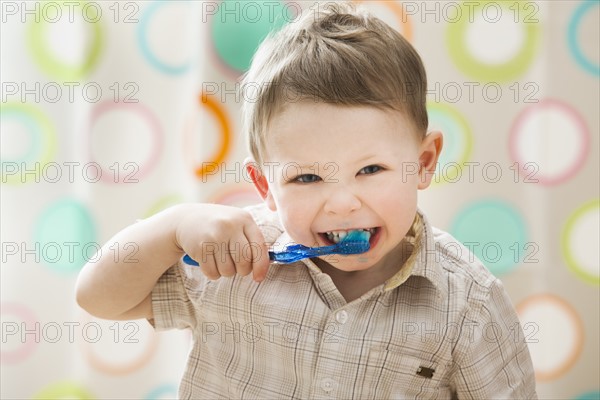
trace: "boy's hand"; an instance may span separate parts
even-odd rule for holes
[[[253,272],[253,280],[262,281],[266,275],[269,265],[268,250],[263,235],[250,214],[244,210],[234,207],[212,204],[202,204],[190,208],[177,225],[175,238],[177,246],[199,263],[204,274],[210,279],[217,279],[222,276],[229,277],[238,274],[245,276]]]

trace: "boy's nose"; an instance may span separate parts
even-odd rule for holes
[[[328,197],[324,205],[324,211],[329,214],[333,214],[346,215],[351,213],[359,209],[362,204],[358,197],[350,191],[344,190],[337,190]]]

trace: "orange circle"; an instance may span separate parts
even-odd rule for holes
[[[222,138],[221,144],[214,155],[209,158],[209,161],[202,162],[200,166],[194,167],[195,175],[199,178],[206,179],[205,176],[208,169],[212,174],[215,166],[218,168],[225,158],[230,149],[231,131],[229,120],[223,107],[215,98],[202,92],[198,98],[198,99],[201,106],[207,108],[214,116],[219,124]],[[184,141],[185,150],[190,147],[188,141]],[[190,134],[192,124],[189,124],[186,130]]]
[[[130,362],[121,364],[108,362],[96,356],[91,345],[88,341],[83,341],[83,354],[88,363],[97,370],[112,375],[126,375],[135,371],[147,364],[153,356],[158,346],[158,338],[156,334],[152,334],[148,340],[144,351],[141,356],[138,357]],[[89,317],[84,318],[86,324],[93,321]],[[123,323],[127,321],[119,321]]]
[[[583,323],[576,311],[571,305],[561,298],[555,295],[546,293],[530,296],[515,307],[518,315],[522,315],[523,311],[533,304],[540,303],[550,303],[562,310],[572,319],[576,337],[575,347],[571,353],[560,366],[552,370],[543,372],[536,370],[535,374],[537,381],[549,381],[557,378],[569,370],[576,362],[583,349],[584,335]]]
[[[413,36],[413,29],[411,19],[404,11],[402,5],[398,2],[386,0],[373,0],[366,3],[380,3],[389,8],[396,16],[400,24],[402,35],[410,42],[412,42]],[[363,0],[353,0],[354,4],[359,4],[363,2]]]

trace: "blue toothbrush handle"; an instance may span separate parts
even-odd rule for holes
[[[320,255],[328,254],[332,251],[334,246],[329,246],[317,248],[312,248],[297,244],[289,246],[282,251],[269,251],[269,260],[281,263],[292,263],[303,259]],[[199,263],[193,259],[188,254],[184,254],[183,260],[187,265],[199,266]]]
[[[283,263],[292,263],[303,259],[308,257],[312,257],[312,255],[306,253],[298,250],[294,251],[286,251],[288,250],[279,252],[269,251],[269,259],[276,262]],[[199,263],[195,260],[191,258],[188,254],[185,254],[183,258],[184,263],[194,266],[199,266]]]
[[[277,252],[269,251],[269,259],[272,261],[282,263],[292,263],[300,260],[305,257],[299,254],[286,252]]]
[[[270,251],[269,254],[270,260],[282,263],[292,263],[307,258],[315,257],[323,255],[333,254],[337,252],[337,246],[309,247],[298,244],[288,245],[283,251],[276,252]]]
[[[199,266],[199,263],[190,257],[189,255],[185,254],[183,258],[183,260],[186,264],[195,266]]]
[[[358,254],[369,250],[369,242],[346,242],[345,245],[351,249],[343,251],[339,244],[330,246],[316,247],[313,248],[298,244],[289,245],[282,251],[269,251],[269,259],[272,261],[282,263],[292,263],[307,258],[333,254]],[[183,258],[183,261],[187,264],[195,266],[199,265],[197,261],[196,261],[186,254]]]
[[[305,258],[312,257],[312,255],[307,252],[300,250],[293,250],[285,249],[287,250],[277,252],[269,251],[269,260],[280,263],[292,263],[301,260]]]

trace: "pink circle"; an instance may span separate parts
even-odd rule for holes
[[[216,192],[210,197],[209,201],[218,204],[243,207],[258,204],[262,202],[262,200],[254,188],[250,186],[246,187],[241,185],[234,185],[236,186],[227,187],[223,190]]]
[[[11,314],[18,316],[23,322],[17,329],[17,333],[20,337],[24,322],[26,329],[32,329],[32,327],[36,325],[37,321],[32,311],[27,307],[21,304],[7,302],[0,305],[0,314],[4,315]],[[2,363],[6,363],[8,364],[20,362],[29,356],[33,351],[37,343],[36,340],[29,340],[22,342],[22,346],[15,350],[9,351],[0,351],[1,356],[0,359]],[[8,325],[5,325],[8,321],[3,321],[3,334],[7,333],[4,330]],[[8,339],[3,335],[2,341],[4,341]]]
[[[554,99],[547,98],[523,110],[515,119],[510,129],[509,140],[509,151],[511,159],[515,162],[519,164],[519,173],[525,177],[529,177],[534,179],[539,183],[543,185],[555,185],[566,181],[575,175],[584,164],[589,153],[589,145],[591,140],[591,136],[588,128],[584,120],[574,108],[564,102]],[[581,142],[581,152],[570,166],[560,173],[555,176],[548,176],[543,174],[532,176],[532,170],[525,168],[529,161],[522,159],[519,150],[518,139],[524,132],[523,128],[528,119],[541,110],[557,110],[561,115],[566,115],[578,128],[576,134],[578,134]]]
[[[134,372],[149,364],[157,349],[159,344],[159,335],[146,324],[143,324],[148,326],[148,331],[150,334],[143,346],[142,352],[133,359],[125,362],[121,360],[115,361],[108,361],[95,351],[95,345],[96,341],[90,340],[85,340],[81,342],[84,357],[89,364],[96,370],[112,375],[126,375]],[[139,320],[136,321],[116,321],[108,328],[111,332],[107,332],[113,339],[115,346],[119,341],[127,344],[126,340],[132,340],[131,343],[140,343],[136,335],[128,339],[125,335],[118,335],[118,340],[115,336],[114,326],[118,331],[121,323],[126,324],[137,324]],[[84,322],[84,326],[90,323],[95,323],[99,325],[90,314],[85,313],[82,318]],[[134,334],[137,335],[138,330],[134,330]],[[108,321],[100,321],[100,323],[105,323]],[[103,332],[100,329],[101,337]]]
[[[91,139],[93,128],[99,117],[108,112],[118,110],[124,110],[142,117],[151,128],[151,132],[153,140],[153,144],[151,153],[149,157],[139,169],[131,177],[131,179],[142,179],[157,165],[163,142],[163,136],[160,124],[153,112],[147,107],[140,103],[117,103],[110,101],[105,101],[98,104],[92,111],[90,119],[89,138],[89,154],[90,160],[95,161],[92,151],[92,141]],[[120,174],[118,180],[114,179],[113,171],[106,171],[99,163],[101,170],[101,181],[108,183],[127,183],[126,180],[121,181]],[[123,171],[122,175],[126,176],[128,171]]]

